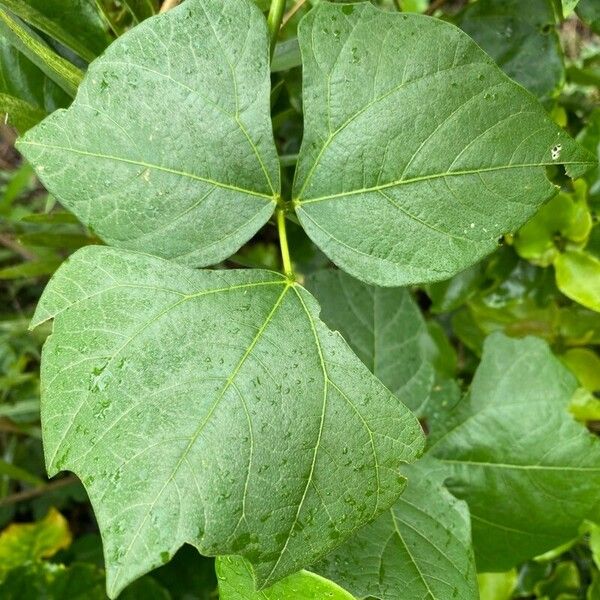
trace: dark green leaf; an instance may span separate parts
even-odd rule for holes
[[[450,24],[429,17],[382,12],[367,4],[340,6],[323,2],[304,19],[298,32],[303,55],[305,133],[293,190],[298,217],[312,239],[339,267],[368,282],[389,286],[446,279],[493,251],[501,235],[516,230],[556,191],[544,174],[546,165],[564,164],[571,177],[581,176],[596,161],[554,124],[531,95],[508,79],[494,63],[470,38]]]
[[[459,18],[458,23],[503,69],[507,74],[539,97],[553,96],[564,83],[565,75],[564,61],[560,42],[555,25],[555,14],[550,0],[528,0],[525,10],[522,0],[481,0],[468,6]]]
[[[366,285],[341,271],[328,270],[317,272],[306,279],[306,286],[316,297],[322,308],[321,318],[332,329],[340,332],[357,355],[369,369],[376,376],[413,411],[419,414],[430,393],[434,378],[433,368],[426,355],[426,347],[429,337],[427,327],[418,307],[407,290],[378,288]]]
[[[466,504],[457,500],[443,487],[444,471],[433,461],[420,461],[401,470],[408,479],[407,489],[393,507],[373,522],[360,530],[352,539],[329,555],[314,567],[317,571],[339,583],[359,597],[371,596],[384,600],[448,600],[452,598],[459,600],[478,600],[477,584],[474,560],[471,544],[469,514]]]
[[[478,571],[506,570],[524,560],[554,548],[576,536],[579,524],[597,509],[597,491],[600,484],[600,439],[591,435],[567,413],[567,405],[577,386],[574,378],[554,356],[543,341],[533,338],[516,341],[497,333],[489,337],[469,394],[446,416],[443,433],[428,451],[448,466],[447,485],[456,496],[467,501],[470,509]]]
[[[27,23],[59,42],[77,54],[86,61],[90,62],[100,54],[108,45],[110,41],[103,22],[98,13],[97,8],[93,0],[1,0],[0,4]]]
[[[91,67],[71,109],[54,114],[22,139],[18,147],[33,164],[47,188],[105,241],[116,246],[149,252],[195,266],[217,263],[232,254],[270,219],[279,193],[279,166],[273,139],[269,110],[269,77],[267,32],[264,18],[250,0],[238,0],[224,5],[220,0],[187,0],[183,5],[147,21],[120,38]]]
[[[47,76],[71,96],[74,96],[81,81],[83,75],[81,71],[71,63],[57,54],[32,30],[19,19],[4,9],[0,8],[0,34],[18,50],[22,53]]]
[[[47,468],[51,475],[65,468],[79,474],[91,498],[104,539],[109,592],[112,596],[141,574],[167,561],[184,542],[194,543],[202,554],[242,554],[252,562],[259,582],[267,586],[321,557],[395,502],[405,485],[398,468],[420,454],[424,439],[416,418],[370,373],[340,337],[318,320],[318,305],[306,290],[274,273],[263,271],[195,271],[160,259],[92,245],[79,251],[55,274],[36,311],[34,325],[54,317],[54,331],[45,346],[42,373],[42,420]]]

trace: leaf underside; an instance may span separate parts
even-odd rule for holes
[[[424,441],[417,419],[366,368],[337,333],[330,332],[318,318],[318,306],[308,291],[268,271],[195,271],[158,258],[97,246],[81,249],[61,267],[42,296],[33,325],[53,317],[55,330],[44,347],[42,373],[42,423],[47,467],[50,475],[67,468],[80,476],[92,501],[104,541],[109,593],[113,595],[138,576],[168,559],[186,541],[196,546],[204,555],[241,554],[251,561],[260,585],[268,585],[320,558],[393,503],[405,485],[399,467],[417,458]]]
[[[113,246],[147,252],[194,266],[206,266],[227,258],[249,239],[272,215],[279,190],[279,167],[270,118],[270,80],[267,29],[262,14],[251,1],[187,0],[185,4],[159,17],[150,18],[113,43],[102,56],[92,64],[71,108],[56,112],[20,140],[19,149],[33,163],[42,182],[71,211],[105,241]]]
[[[308,14],[298,29],[304,68],[303,88],[305,127],[293,191],[298,218],[312,239],[337,265],[361,280],[390,287],[446,279],[493,251],[500,237],[519,228],[556,191],[545,175],[545,167],[562,163],[572,177],[580,176],[595,163],[593,158],[549,119],[538,100],[508,78],[468,36],[450,24],[424,16],[381,12],[368,3],[340,6],[324,2]]]

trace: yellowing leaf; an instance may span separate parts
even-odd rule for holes
[[[46,517],[40,521],[34,523],[18,524],[14,523],[8,526],[0,535],[0,579],[4,577],[9,570],[32,561],[50,557],[60,550],[69,546],[72,538],[67,521],[56,509],[51,508]]]

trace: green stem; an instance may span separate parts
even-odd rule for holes
[[[286,0],[272,0],[268,18],[267,20],[271,43],[271,54],[273,53],[280,29],[285,9]]]
[[[291,261],[288,243],[286,225],[285,209],[280,207],[276,208],[276,217],[280,243],[281,253],[283,265],[283,271],[287,278],[294,279],[294,273]]]

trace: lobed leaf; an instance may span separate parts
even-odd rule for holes
[[[271,128],[269,100],[270,84],[267,27],[263,16],[251,1],[187,0],[183,5],[163,15],[148,19],[112,44],[102,57],[92,64],[74,102],[67,111],[58,111],[22,138],[17,147],[35,166],[39,177],[52,193],[105,241],[117,247],[143,251],[195,266],[214,264],[230,256],[264,225],[272,214],[279,191],[279,166]]]
[[[545,176],[545,167],[562,163],[573,178],[582,175],[596,160],[550,120],[537,100],[507,77],[471,39],[452,25],[424,16],[381,12],[368,3],[343,6],[322,2],[300,23],[299,34],[304,66],[304,97],[305,131],[293,190],[297,215],[310,237],[338,266],[366,282],[390,287],[446,279],[490,253],[502,235],[520,228],[556,190]]]
[[[54,331],[44,348],[42,368],[42,423],[48,472],[70,469],[81,477],[92,501],[104,541],[109,594],[113,596],[136,577],[168,560],[184,542],[192,543],[204,555],[241,554],[251,562],[260,585],[267,586],[318,559],[394,503],[405,485],[399,467],[419,456],[424,438],[416,418],[369,372],[339,335],[328,330],[318,317],[318,305],[307,291],[277,274],[265,271],[196,271],[153,257],[92,245],[77,252],[55,275],[40,301],[33,324],[54,318]]]

